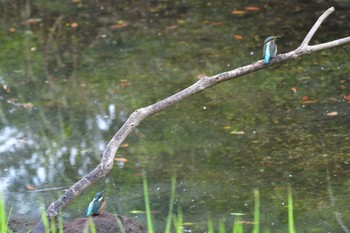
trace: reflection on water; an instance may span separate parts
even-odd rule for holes
[[[135,109],[154,103],[190,85],[201,75],[211,75],[261,59],[262,40],[269,34],[284,34],[278,45],[283,53],[295,48],[323,10],[329,7],[320,3],[311,7],[287,2],[288,7],[268,3],[245,9],[259,9],[239,14],[235,10],[244,10],[247,3],[243,1],[232,5],[226,1],[206,2],[161,1],[141,4],[133,0],[118,4],[75,1],[69,4],[55,2],[22,4],[18,0],[0,4],[4,14],[0,41],[2,52],[0,56],[0,120],[0,189],[5,193],[7,202],[14,207],[14,213],[39,215],[40,201],[48,205],[60,195],[65,187],[69,186],[93,169],[98,163],[105,145]],[[203,233],[209,213],[215,221],[222,220],[231,227],[235,213],[242,213],[244,221],[251,222],[254,203],[253,189],[258,188],[261,195],[262,227],[284,232],[287,224],[287,183],[293,187],[297,229],[340,229],[332,211],[336,208],[346,220],[350,214],[346,208],[349,190],[349,122],[350,104],[345,97],[350,95],[347,45],[264,70],[212,88],[144,121],[127,139],[119,150],[116,157],[128,159],[126,163],[117,162],[111,173],[76,200],[63,212],[66,218],[82,216],[91,197],[97,190],[107,189],[108,211],[131,216],[145,223],[141,173],[146,172],[149,178],[151,205],[158,228],[162,228],[166,218],[170,193],[170,180],[174,173],[177,177],[177,191],[175,210],[181,208],[190,231]],[[315,43],[346,36],[346,9],[342,8],[323,27],[333,29],[331,33],[320,30]],[[337,200],[335,208],[331,206],[327,191],[326,173],[328,169]],[[303,8],[316,10],[306,13]]]

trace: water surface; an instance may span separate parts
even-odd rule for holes
[[[14,214],[39,215],[41,201],[47,205],[60,196],[64,190],[88,173],[99,163],[104,147],[135,109],[155,103],[191,85],[202,75],[209,76],[260,60],[263,40],[270,35],[283,35],[278,42],[280,52],[287,52],[296,48],[319,16],[330,6],[326,3],[312,2],[304,3],[272,1],[255,2],[237,1],[231,4],[224,1],[173,1],[151,2],[127,1],[123,3],[74,1],[70,3],[33,1],[23,4],[20,0],[0,3],[1,16],[0,93],[0,143],[0,186]],[[293,192],[296,228],[308,232],[340,232],[340,227],[333,212],[340,212],[344,222],[349,222],[349,153],[350,149],[349,124],[350,104],[345,97],[350,96],[349,61],[349,44],[306,56],[213,87],[143,121],[126,140],[115,156],[128,159],[127,163],[116,163],[110,174],[87,190],[64,211],[64,217],[68,219],[84,215],[87,206],[95,192],[105,189],[108,202],[107,211],[129,216],[145,223],[143,192],[141,173],[147,173],[152,211],[159,232],[164,228],[170,196],[170,179],[175,174],[177,178],[175,209],[181,208],[187,224],[184,229],[194,232],[205,232],[209,214],[216,224],[221,219],[230,229],[236,213],[242,213],[246,229],[252,229],[254,199],[253,190],[259,189],[261,198],[262,228],[277,232],[287,232],[287,185],[291,185]],[[312,40],[313,44],[348,36],[348,5],[336,5],[336,12],[327,19]],[[327,188],[327,170],[329,174],[336,203],[332,205]],[[245,7],[254,7],[258,10],[249,10]]]

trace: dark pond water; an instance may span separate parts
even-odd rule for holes
[[[280,52],[287,52],[296,48],[319,16],[331,5],[326,1],[233,1],[122,1],[34,1],[1,1],[0,62],[0,188],[5,196],[8,207],[13,206],[13,214],[40,216],[40,202],[48,205],[62,194],[63,190],[91,171],[99,162],[105,145],[135,109],[152,104],[177,92],[197,81],[199,75],[212,75],[260,60],[263,40],[270,35],[283,35],[278,42]],[[253,189],[259,189],[261,202],[261,227],[276,232],[287,232],[287,186],[292,185],[296,228],[302,232],[342,232],[334,213],[339,213],[345,224],[350,222],[349,200],[350,184],[350,138],[349,134],[350,98],[350,46],[346,45],[305,56],[219,85],[203,92],[143,121],[126,140],[115,156],[128,159],[127,163],[117,162],[111,173],[80,196],[64,212],[64,218],[69,219],[84,215],[88,204],[95,192],[105,188],[108,201],[107,211],[129,216],[145,224],[142,173],[147,173],[152,210],[158,232],[162,232],[166,218],[170,196],[171,177],[175,174],[177,178],[175,209],[181,208],[188,232],[206,232],[207,216],[211,216],[216,227],[220,220],[230,229],[236,213],[242,213],[246,231],[252,228],[254,200]],[[335,3],[336,12],[327,19],[312,40],[313,44],[349,36],[349,4]],[[327,182],[328,171],[336,204],[331,204]]]

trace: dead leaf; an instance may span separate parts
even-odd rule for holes
[[[125,163],[129,161],[125,158],[115,158],[114,160],[116,161]]]
[[[72,27],[70,28],[77,28],[78,27],[78,23],[76,22],[72,22],[70,26]]]
[[[239,34],[235,35],[234,34],[233,38],[241,40],[243,39],[243,36],[241,35],[237,35]]]
[[[344,95],[344,99],[349,103],[350,103],[350,94],[346,95]]]
[[[248,6],[244,8],[245,10],[250,11],[258,11],[261,9],[258,7],[252,6]]]
[[[10,93],[11,91],[10,87],[6,84],[3,84],[3,88],[6,93]]]
[[[111,26],[110,28],[113,29],[118,29],[126,27],[129,25],[127,22],[121,21],[116,24]]]
[[[32,18],[27,20],[21,23],[24,25],[31,25],[36,24],[42,21],[42,19],[38,18]]]
[[[309,100],[307,101],[303,101],[303,104],[310,104],[315,103],[318,101],[316,100]]]
[[[28,185],[27,184],[26,189],[31,191],[36,190],[36,187],[33,185]]]
[[[305,101],[309,100],[309,97],[307,96],[302,96],[302,100]]]
[[[22,107],[28,109],[32,109],[34,107],[32,103],[30,102],[26,103],[21,104]]]
[[[234,130],[229,133],[231,134],[238,135],[242,135],[246,133],[244,131],[240,131]]]
[[[178,25],[173,25],[166,27],[165,30],[172,30],[178,28]]]
[[[315,103],[318,101],[316,100],[311,100],[308,96],[304,96],[302,97],[303,103],[304,104],[310,104]]]
[[[331,117],[336,116],[338,115],[338,112],[336,111],[332,111],[334,112],[330,112],[325,115],[329,116],[333,116]]]
[[[130,145],[127,143],[123,143],[125,144],[121,144],[120,147],[121,148],[126,148]]]
[[[131,85],[131,84],[128,80],[124,79],[122,79],[121,81],[120,79],[120,84],[118,84],[122,87],[125,87]]]
[[[238,10],[235,10],[231,11],[232,14],[237,15],[242,15],[246,14],[246,11]]]

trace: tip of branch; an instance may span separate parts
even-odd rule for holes
[[[335,9],[333,6],[331,7],[326,11],[333,11],[331,12],[335,11]]]

